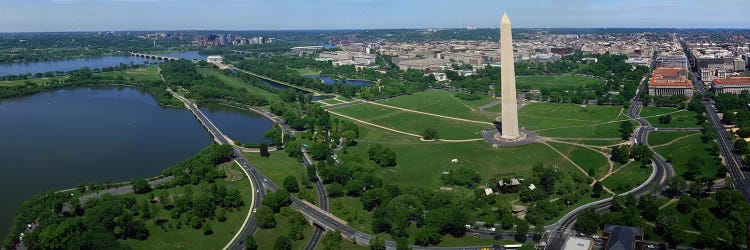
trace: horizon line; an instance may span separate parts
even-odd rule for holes
[[[425,28],[335,28],[313,29],[152,29],[140,30],[136,29],[124,30],[84,30],[52,31],[0,31],[0,34],[38,33],[80,33],[103,32],[166,32],[189,31],[193,32],[216,31],[231,31],[238,32],[259,31],[263,32],[276,31],[288,32],[299,31],[356,31],[379,30],[427,30],[431,29],[442,30],[447,30],[466,29],[471,26],[459,27],[441,28],[437,27]],[[738,27],[705,27],[697,28],[675,27],[514,27],[514,29],[538,29],[542,30],[569,29],[640,29],[663,30],[750,30],[750,28]],[[476,27],[476,30],[497,29],[501,29],[498,27]]]

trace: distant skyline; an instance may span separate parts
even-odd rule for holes
[[[498,28],[502,12],[508,12],[515,28],[750,28],[750,20],[747,16],[747,0],[541,0],[535,1],[515,0],[176,0],[6,0],[0,2],[0,32],[98,31],[147,30],[315,30],[340,29],[452,28],[464,28],[470,26],[481,28]]]

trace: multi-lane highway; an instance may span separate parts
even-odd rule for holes
[[[717,141],[720,147],[721,154],[729,174],[734,182],[734,187],[744,196],[746,201],[750,201],[750,178],[749,180],[750,174],[743,161],[742,156],[736,153],[732,139],[722,123],[714,107],[713,101],[706,98],[706,91],[703,82],[696,77],[701,74],[694,68],[692,68],[692,80],[696,91],[704,101],[700,101],[704,105],[707,119],[715,129],[717,134]]]

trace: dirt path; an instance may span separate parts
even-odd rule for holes
[[[387,105],[375,102],[369,102],[369,101],[365,103],[367,103],[398,110],[409,112],[426,115],[436,117],[453,120],[480,124],[494,126],[494,124],[489,122],[485,122],[472,120],[465,119],[453,117],[441,115],[418,111]]]
[[[663,209],[668,206],[678,201],[679,201],[679,199],[673,198],[663,205],[659,207],[659,210]]]
[[[553,138],[548,138],[547,140],[554,142],[572,145],[584,148],[595,152],[599,154],[604,157],[607,161],[609,168],[608,167],[608,172],[602,177],[597,180],[600,181],[610,176],[613,172],[614,166],[614,162],[610,159],[606,153],[595,149],[593,148],[597,148],[602,150],[606,150],[606,147],[590,146],[588,145],[569,142],[560,141],[556,140]],[[594,176],[588,176],[595,179],[597,178]]]
[[[383,129],[393,132],[401,134],[415,137],[420,138],[423,136],[419,135],[398,130],[379,125],[362,120],[351,117],[335,112],[331,110],[328,110],[328,112],[357,122]]]
[[[662,144],[655,146],[651,146],[651,148],[656,148],[661,147],[668,146],[681,140],[686,139],[686,138],[691,136],[700,135],[700,133],[694,133],[692,134],[686,135],[675,139],[664,144]]]

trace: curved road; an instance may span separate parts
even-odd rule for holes
[[[305,201],[291,197],[291,207],[298,210],[309,219],[315,225],[326,230],[337,230],[346,238],[357,244],[368,245],[373,236],[357,230],[347,225],[346,221],[340,219],[323,209]],[[254,167],[242,154],[241,149],[235,148],[235,160],[249,174],[253,181],[253,189],[257,191],[254,206],[259,207],[266,189],[273,192],[280,189],[279,185],[273,182]],[[565,240],[561,240],[563,235],[559,229],[566,229],[573,225],[577,214],[589,207],[594,205],[598,209],[607,208],[610,204],[612,199],[608,199],[579,207],[554,224],[546,227],[551,232],[549,247],[557,243],[560,247]],[[650,192],[652,187],[660,190],[666,179],[675,173],[660,155],[654,154],[654,173],[650,180],[630,192],[639,195]],[[192,103],[187,100],[176,95],[204,126],[219,144],[229,144],[227,137]],[[636,132],[636,139],[641,143],[647,143],[647,136],[651,128],[647,121],[638,117],[638,112],[640,105],[639,101],[633,100],[629,114],[631,118],[636,119],[640,125]],[[243,249],[246,235],[255,233],[257,226],[254,215],[248,222],[239,236],[227,247],[233,249]],[[476,249],[485,248],[491,246],[462,247],[448,248],[425,248],[417,246],[412,246],[416,249]],[[386,248],[395,249],[397,244],[393,241],[386,241]],[[316,229],[321,235],[323,232]]]
[[[556,249],[561,249],[566,238],[570,233],[578,215],[578,214],[593,206],[597,211],[601,211],[609,207],[612,202],[612,198],[607,199],[591,203],[577,208],[564,216],[556,223],[545,228],[549,233],[547,243],[545,248]],[[619,195],[633,194],[638,196],[652,192],[652,191],[661,192],[667,179],[675,175],[674,169],[662,156],[655,152],[652,159],[654,168],[651,176],[648,181],[630,191]],[[648,136],[649,132],[654,130],[646,119],[641,118],[639,114],[642,104],[639,100],[641,86],[634,97],[631,101],[631,105],[628,114],[629,117],[636,120],[639,124],[634,133],[635,142],[644,145],[648,146]],[[641,82],[642,87],[645,77]]]

